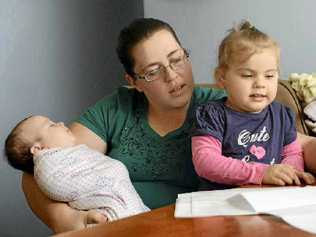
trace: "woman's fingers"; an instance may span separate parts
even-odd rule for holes
[[[106,222],[109,220],[106,217],[99,212],[95,210],[89,210],[88,212],[87,210],[86,217],[86,226],[90,226],[94,224],[97,224]]]
[[[315,177],[311,174],[307,172],[297,172],[297,176],[302,179],[303,179],[306,184],[314,184],[315,182]]]

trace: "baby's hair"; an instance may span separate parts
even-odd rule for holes
[[[271,37],[264,33],[259,30],[248,21],[243,21],[239,26],[231,29],[226,37],[224,38],[219,47],[218,54],[218,65],[215,70],[215,78],[219,80],[222,76],[222,70],[227,70],[231,63],[242,63],[246,61],[254,54],[259,52],[263,49],[270,48],[274,48],[276,51],[276,57],[279,64],[280,50],[278,44]]]
[[[24,119],[17,124],[12,130],[8,136],[5,141],[5,154],[7,158],[8,163],[14,168],[28,173],[33,174],[34,165],[33,160],[33,156],[30,151],[30,149],[32,145],[27,139],[23,138],[22,133],[22,128],[21,128],[25,121],[29,119],[31,116]]]

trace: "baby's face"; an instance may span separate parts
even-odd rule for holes
[[[24,136],[25,134],[26,139],[30,139],[32,141],[38,141],[42,144],[44,148],[58,148],[56,147],[63,148],[70,147],[75,145],[75,138],[71,131],[61,122],[57,123],[53,122],[49,118],[42,116],[32,116],[23,123],[22,128]]]

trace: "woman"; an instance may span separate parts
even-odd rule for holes
[[[83,143],[106,154],[115,159],[121,160],[127,167],[134,185],[146,205],[153,208],[165,205],[174,202],[178,193],[197,190],[198,180],[192,164],[189,132],[192,126],[192,109],[196,104],[222,98],[225,94],[222,90],[194,88],[192,69],[188,53],[182,46],[173,29],[167,23],[154,19],[138,19],[122,30],[118,40],[117,52],[126,72],[125,78],[134,89],[120,88],[114,93],[86,110],[77,121],[71,125],[71,130],[76,136],[79,143]],[[106,221],[104,217],[93,211],[85,212],[72,209],[64,203],[56,203],[46,198],[39,190],[32,176],[24,173],[22,183],[24,192],[30,206],[35,214],[52,229],[57,232],[83,228],[88,224]]]

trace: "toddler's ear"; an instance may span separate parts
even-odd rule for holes
[[[225,89],[224,76],[225,76],[224,73],[223,69],[221,69],[217,68],[215,74],[216,85],[220,88],[223,89]]]
[[[39,142],[35,142],[37,143],[34,143],[32,147],[31,146],[30,151],[33,156],[36,156],[40,151],[44,149],[44,147]]]
[[[225,80],[223,76],[222,75],[218,77],[215,77],[215,79],[217,87],[222,88],[220,89],[225,89]]]
[[[223,81],[225,79],[222,78],[218,78],[220,79],[217,79],[216,83],[219,88],[224,89],[225,89],[225,85]]]

